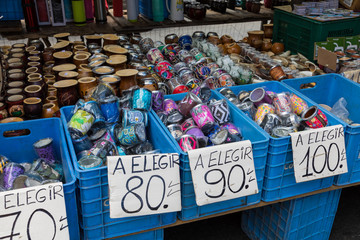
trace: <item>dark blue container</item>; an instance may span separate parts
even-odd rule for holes
[[[360,85],[337,74],[327,74],[321,76],[306,78],[282,81],[287,85],[298,91],[311,99],[318,104],[325,104],[331,107],[342,97],[346,98],[347,103],[346,107],[350,114],[348,117],[356,123],[360,123],[360,102],[358,99],[360,95]],[[345,138],[347,157],[348,169],[348,173],[337,176],[335,180],[335,185],[344,185],[359,182],[360,178],[360,126],[353,126],[344,122],[338,118],[346,127],[345,130]],[[315,83],[315,87],[302,89],[302,84]],[[327,114],[330,114],[335,117],[335,115],[322,108],[321,110]]]
[[[294,174],[293,163],[293,156],[290,136],[279,138],[275,138],[269,135],[252,120],[251,120],[257,128],[270,138],[266,169],[262,194],[262,201],[272,201],[294,196],[310,192],[329,187],[333,185],[334,177],[329,177],[321,179],[309,181],[308,182],[296,183]],[[277,93],[284,92],[289,92],[295,94],[307,102],[308,106],[317,105],[306,97],[287,86],[279,82],[271,81],[273,82],[267,82],[248,85],[235,86],[230,88],[236,95],[241,91],[251,91],[259,87],[265,87],[269,90]],[[342,123],[331,115],[327,114],[329,125],[337,125]],[[237,108],[237,111],[250,120],[250,118]],[[230,105],[235,107],[234,104],[228,101]]]
[[[61,121],[57,118],[51,118],[47,119],[31,120],[28,121],[4,124],[0,124],[0,153],[13,161],[18,163],[23,162],[28,162],[32,163],[38,156],[33,148],[33,144],[40,139],[45,138],[53,138],[53,144],[57,158],[62,160],[63,172],[64,170],[65,183],[63,184],[64,190],[66,208],[68,225],[69,225],[69,232],[71,240],[78,240],[80,236],[79,231],[78,215],[75,188],[76,190],[75,181],[75,176],[70,157]],[[4,132],[14,130],[21,130],[23,129],[27,129],[31,131],[28,135],[13,137],[3,137]]]
[[[330,235],[333,223],[337,209],[341,193],[341,189],[323,193],[288,201],[246,211],[242,212],[242,218],[241,223],[243,231],[252,239],[257,240],[276,240],[274,239],[291,240],[309,239],[318,240],[328,240]]]
[[[252,143],[256,175],[258,183],[259,193],[252,195],[216,203],[200,206],[196,205],[195,195],[189,162],[188,154],[182,151],[176,140],[172,137],[170,132],[154,112],[152,112],[164,130],[172,140],[173,144],[176,144],[177,151],[181,153],[180,160],[181,173],[182,209],[178,216],[182,220],[187,220],[194,219],[234,209],[240,208],[255,204],[260,202],[266,159],[268,148],[268,138],[264,133],[260,132],[250,120],[240,115],[235,106],[229,106],[230,112],[230,122],[234,123],[241,130],[245,140],[250,140]],[[183,94],[166,95],[165,99],[169,98],[175,101],[180,101],[185,97],[186,93],[181,93]],[[211,99],[215,99],[219,100],[223,97],[218,93],[212,90],[211,95]]]
[[[72,143],[71,137],[67,129],[66,124],[72,117],[71,113],[73,106],[61,107],[61,119],[64,124],[65,135],[70,152],[71,159],[74,163],[75,175],[77,179],[78,193],[78,204],[81,210],[79,214],[80,218],[80,224],[84,239],[102,239],[116,237],[171,224],[176,221],[176,212],[145,216],[114,219],[110,218],[109,201],[108,184],[107,167],[105,166],[99,168],[86,170],[81,170],[78,165],[74,147]],[[174,145],[170,140],[164,131],[162,131],[158,123],[151,114],[148,114],[148,125],[146,133],[149,139],[156,149],[160,149],[164,153],[174,153],[178,152]]]

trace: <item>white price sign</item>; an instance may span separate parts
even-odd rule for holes
[[[55,184],[50,184],[38,186],[3,192],[0,192],[0,239],[21,239],[28,240],[32,239],[41,240],[47,240],[51,239],[56,240],[64,240],[69,239],[69,234],[64,196],[63,187],[62,183],[53,183]]]
[[[108,169],[109,194],[110,214],[110,218],[120,218],[132,216],[138,216],[155,214],[180,211],[181,207],[180,178],[180,170],[179,166],[180,162],[178,154],[152,154],[150,155],[140,155],[118,156],[107,157]]]
[[[249,140],[193,150],[188,152],[197,205],[202,206],[208,204],[241,197],[251,195],[258,193],[258,188],[254,164],[251,142]]]
[[[338,125],[322,128],[309,130],[301,132],[291,133],[291,138],[293,154],[294,169],[296,182],[303,182],[328,177],[348,172],[344,136],[344,131],[343,126]]]

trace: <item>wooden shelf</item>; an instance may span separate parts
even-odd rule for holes
[[[208,219],[226,215],[251,209],[265,206],[277,203],[291,200],[312,195],[321,193],[335,190],[349,187],[358,186],[360,185],[360,181],[359,183],[357,183],[341,186],[331,186],[331,187],[315,191],[299,195],[274,201],[269,202],[265,202],[261,201],[260,203],[245,207],[231,210],[211,215],[185,221],[179,220],[172,224],[160,227],[142,231],[130,234],[124,235],[125,236],[137,234],[145,232],[152,231],[165,228],[174,227],[185,224],[194,222]],[[115,238],[109,238],[112,239],[117,239]]]
[[[167,19],[162,22],[154,22],[139,14],[138,22],[134,23],[128,22],[126,13],[121,19],[112,15],[112,9],[108,12],[107,23],[103,24],[89,23],[84,26],[76,26],[72,23],[67,23],[67,25],[58,27],[46,26],[42,26],[39,32],[29,33],[28,34],[24,28],[17,28],[17,32],[11,32],[4,29],[1,33],[10,40],[15,40],[25,38],[32,38],[47,37],[62,32],[69,32],[73,35],[100,34],[113,33],[120,33],[143,32],[158,28],[184,27],[193,26],[210,25],[232,23],[259,21],[265,22],[273,19],[273,10],[262,7],[259,14],[251,13],[237,8],[234,10],[227,9],[225,15],[208,9],[206,16],[203,20],[192,20],[186,17],[184,21],[177,22]],[[0,25],[0,29],[6,26],[6,22]]]

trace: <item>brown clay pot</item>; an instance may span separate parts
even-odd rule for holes
[[[25,116],[29,119],[36,119],[41,117],[42,115],[42,100],[39,98],[33,97],[28,98],[24,99],[24,108]]]
[[[56,97],[57,95],[57,89],[54,87],[49,87],[47,92],[47,96],[51,96]]]
[[[6,100],[8,112],[10,117],[20,117],[24,116],[23,101],[25,99],[24,95],[18,94],[20,95],[13,95],[6,97]]]
[[[75,53],[77,51],[83,51],[88,52],[88,50],[86,46],[82,45],[77,45],[73,47],[73,52]]]
[[[71,51],[71,46],[69,41],[62,41],[58,42],[51,47],[55,50],[55,52],[66,51]]]
[[[220,53],[225,54],[227,54],[227,50],[225,46],[223,44],[220,44],[216,46],[219,48]]]
[[[117,58],[113,57],[106,60],[106,62],[107,64],[115,69],[115,72],[126,68],[127,57],[123,55],[111,55],[114,56],[118,56]]]
[[[117,35],[113,34],[104,34],[103,36],[102,34],[103,42],[103,46],[110,45],[114,45],[118,44],[119,38]]]
[[[93,77],[94,75],[91,69],[83,68],[79,68],[78,71],[78,79],[85,77]]]
[[[68,41],[69,39],[70,33],[59,33],[52,36],[57,39],[57,41],[65,40]]]
[[[232,53],[236,54],[240,54],[241,50],[240,46],[236,43],[230,43],[232,44],[228,45],[227,50],[228,54],[232,54]]]
[[[89,56],[85,54],[76,54],[73,58],[73,62],[77,67],[78,69],[80,65],[81,64],[87,64],[88,62]]]
[[[43,105],[42,112],[42,118],[61,117],[60,116],[60,112],[59,107],[58,107],[53,103],[47,103]]]
[[[264,38],[261,50],[267,52],[271,50],[272,44],[271,42],[267,40],[267,42]]]
[[[273,24],[264,24],[263,26],[264,30],[264,34],[265,38],[267,38],[272,39],[273,35]]]
[[[74,71],[61,71],[63,72],[59,72],[58,77],[59,75],[59,80],[65,80],[72,79],[76,79],[78,76],[79,75],[78,72]]]
[[[56,75],[49,74],[45,75],[44,74],[44,79],[45,83],[49,83],[47,82],[51,81],[55,82],[56,77],[54,76]]]
[[[235,42],[235,41],[231,36],[227,35],[223,35],[220,39],[222,42],[222,44],[231,43]]]
[[[256,40],[260,40],[262,41],[264,37],[264,31],[251,31],[249,32],[248,33],[249,37],[248,38],[248,42],[253,48],[254,46],[254,41]],[[263,43],[261,43],[260,48],[262,44]]]
[[[27,98],[34,97],[35,97],[43,99],[44,96],[43,95],[42,87],[38,85],[30,85],[26,87],[25,86],[24,93],[25,91],[25,95]]]
[[[252,42],[253,43],[253,47],[257,49],[257,50],[261,50],[263,42],[263,40],[257,40],[257,39]]]
[[[208,41],[215,45],[217,45],[221,44],[221,41],[219,37],[217,36],[210,36],[208,39]]]
[[[137,85],[136,76],[138,74],[138,70],[132,69],[125,69],[116,72],[116,75],[120,77],[120,83],[119,87],[120,89],[120,93],[122,93],[122,91],[126,90],[133,86],[135,86]]]
[[[102,45],[102,37],[99,35],[88,35],[84,36],[84,37],[86,41],[86,44],[89,45],[91,43],[95,43],[101,47]]]
[[[75,104],[79,98],[78,92],[77,87],[78,89],[78,81],[74,79],[70,79],[72,80],[64,80],[56,82],[55,82],[53,86],[57,89],[57,96],[60,108],[61,107]]]
[[[80,98],[87,99],[87,97],[97,85],[98,84],[96,78],[94,77],[83,77],[79,79],[78,78],[79,88],[79,92]]]
[[[128,52],[128,50],[118,45],[107,45],[103,48],[104,50],[106,55],[109,56],[116,54],[121,55],[126,55]]]
[[[282,43],[274,43],[272,46],[271,51],[276,54],[280,54],[280,53],[284,52],[284,44]]]
[[[63,51],[61,52],[55,52],[53,55],[55,61],[55,65],[59,65],[68,63],[72,63],[72,57],[73,53],[70,51]]]

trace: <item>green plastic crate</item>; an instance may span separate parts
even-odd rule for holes
[[[324,41],[329,37],[335,37],[352,36],[360,34],[360,17],[348,19],[322,22],[303,17],[280,9],[275,9],[274,18],[274,23],[273,38],[275,42],[283,42],[286,50],[290,50],[293,53],[300,53],[307,57],[309,60],[313,60],[314,56],[314,43]]]

